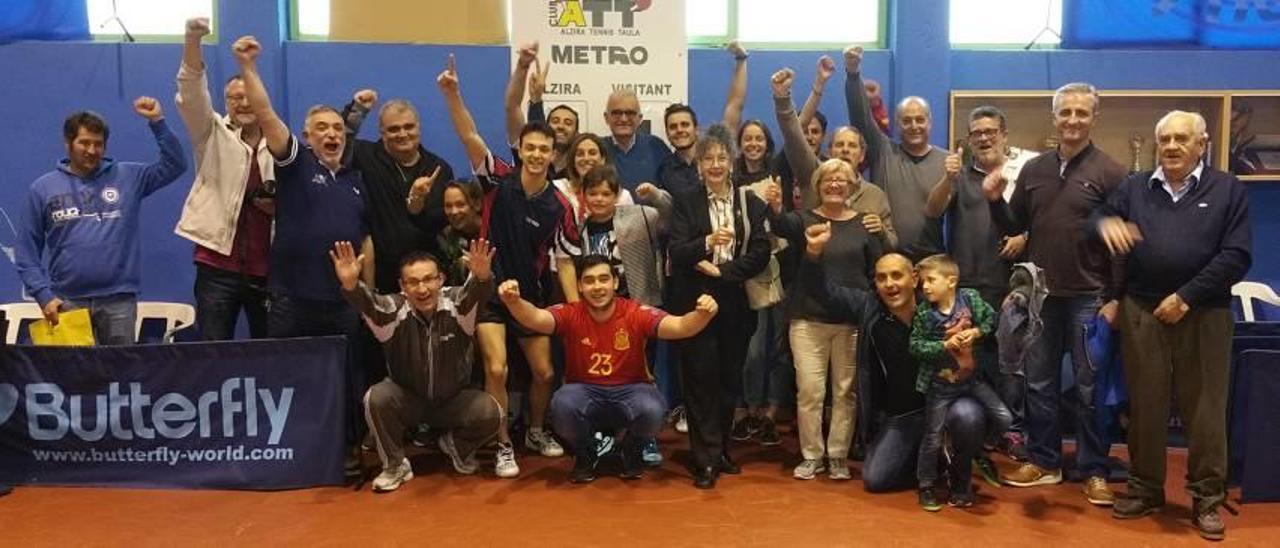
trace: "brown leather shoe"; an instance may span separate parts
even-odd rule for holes
[[[1222,541],[1225,537],[1225,525],[1217,510],[1213,509],[1201,513],[1193,518],[1192,523],[1201,537],[1207,540],[1216,541]]]
[[[1098,506],[1114,506],[1116,499],[1114,494],[1110,489],[1105,478],[1098,476],[1090,476],[1083,484],[1082,491],[1089,503]]]
[[[1048,485],[1057,484],[1062,482],[1061,470],[1046,470],[1032,463],[1025,463],[1012,472],[1002,475],[1001,479],[1005,484],[1017,487],[1029,487],[1039,485]]]

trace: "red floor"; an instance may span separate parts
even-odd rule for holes
[[[1026,489],[982,487],[975,508],[928,514],[917,508],[914,491],[875,496],[864,492],[859,481],[797,481],[790,477],[795,441],[780,448],[749,447],[736,451],[746,474],[724,478],[714,492],[693,490],[687,473],[669,458],[683,459],[686,453],[675,434],[667,432],[664,439],[668,462],[639,482],[625,482],[608,476],[582,487],[565,481],[570,460],[521,456],[522,476],[516,480],[493,479],[490,460],[482,460],[487,476],[459,477],[434,453],[413,457],[417,478],[392,494],[334,488],[272,493],[53,488],[21,488],[0,500],[0,546],[155,545],[251,545],[576,546],[917,546],[1030,546],[1029,541],[1051,546],[1198,546],[1204,544],[1189,526],[1189,500],[1181,488],[1186,453],[1170,452],[1170,505],[1155,517],[1123,522],[1084,502],[1076,484]],[[1280,546],[1280,504],[1238,506],[1241,516],[1224,515],[1228,528],[1226,545]]]

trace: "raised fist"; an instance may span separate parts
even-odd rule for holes
[[[850,74],[859,74],[861,65],[864,49],[860,46],[851,46],[846,48],[843,52],[845,63],[846,72]]]
[[[790,96],[795,74],[793,70],[788,68],[784,68],[774,73],[771,78],[771,85],[774,97],[786,97]]]
[[[834,60],[830,56],[824,55],[818,58],[816,76],[819,81],[824,83],[834,74],[836,67]]]
[[[254,36],[245,36],[236,40],[232,47],[233,53],[237,60],[242,65],[255,62],[262,50],[261,46]]]
[[[154,122],[163,118],[163,114],[162,109],[158,101],[154,98],[146,96],[136,98],[133,104],[135,112],[149,121]]]
[[[201,38],[211,33],[209,18],[203,17],[189,18],[186,22],[185,32],[187,37]]]
[[[738,59],[743,59],[748,55],[745,49],[737,40],[733,40],[725,45],[725,49]]]
[[[364,109],[370,109],[378,101],[378,95],[376,91],[372,89],[363,89],[353,94],[353,100]]]

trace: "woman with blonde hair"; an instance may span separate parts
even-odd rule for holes
[[[849,480],[851,476],[847,460],[856,421],[854,384],[856,372],[857,325],[839,322],[813,295],[818,294],[803,287],[806,278],[800,276],[790,296],[790,339],[796,372],[797,396],[797,417],[802,461],[792,472],[796,479],[809,480],[825,470],[834,480]],[[803,249],[806,228],[816,225],[827,225],[832,235],[820,262],[827,280],[846,287],[869,290],[874,263],[883,252],[881,238],[872,235],[864,225],[863,215],[850,204],[850,198],[861,184],[851,165],[843,159],[831,159],[819,164],[812,176],[812,192],[818,196],[818,205],[810,209],[783,213],[781,190],[774,182],[765,191],[770,223],[776,234]],[[828,380],[832,387],[832,407],[829,431],[824,443],[822,418]]]

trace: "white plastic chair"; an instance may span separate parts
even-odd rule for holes
[[[20,302],[16,303],[10,303],[0,304],[0,310],[4,311],[6,320],[8,325],[5,340],[7,344],[16,344],[20,333],[20,328],[24,321],[31,320],[39,320],[44,318],[43,314],[40,308],[37,304],[29,302]]]
[[[164,319],[166,323],[166,329],[162,341],[166,343],[172,342],[175,333],[194,324],[195,318],[195,310],[193,306],[183,303],[161,302],[137,302],[137,314],[135,330],[135,340],[141,340],[142,326],[145,319]]]
[[[1233,285],[1231,289],[1232,295],[1241,298],[1241,307],[1245,322],[1254,322],[1255,318],[1252,301],[1256,299],[1274,306],[1280,306],[1280,297],[1268,284],[1257,282],[1243,281]]]

